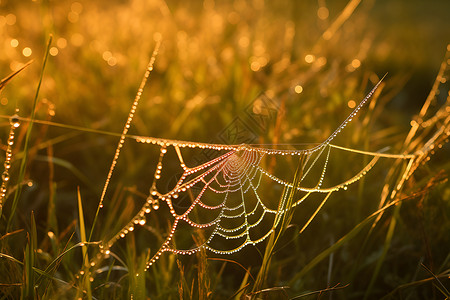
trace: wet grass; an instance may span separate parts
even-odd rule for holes
[[[428,12],[449,7],[445,0],[420,12],[420,4],[414,2],[413,16],[406,16],[399,1],[395,2],[388,18],[396,22],[383,24],[388,3],[361,1],[312,2],[290,1],[271,3],[262,1],[204,2],[150,1],[137,0],[128,2],[112,1],[89,2],[7,1],[1,3],[0,24],[2,31],[0,99],[2,166],[11,152],[11,160],[0,222],[0,299],[73,299],[241,299],[309,299],[327,297],[338,299],[441,299],[449,296],[450,256],[450,190],[448,186],[449,83],[448,27],[439,17],[432,18]],[[147,261],[159,249],[169,233],[168,209],[164,207],[147,215],[147,223],[117,242],[106,257],[98,251],[100,243],[113,238],[144,204],[159,152],[126,137],[102,207],[98,210],[103,188],[135,95],[157,41],[162,42],[152,73],[129,128],[129,134],[224,144],[280,144],[274,147],[301,147],[300,143],[318,143],[326,140],[384,73],[390,72],[362,113],[332,143],[357,150],[412,155],[408,158],[379,158],[368,174],[347,189],[309,198],[288,210],[301,196],[287,188],[283,198],[277,197],[273,185],[264,189],[266,203],[285,204],[278,209],[288,209],[266,242],[225,257],[205,251],[189,256],[165,253],[145,272]],[[371,162],[371,156],[332,148],[324,184],[329,186],[349,179]],[[248,112],[256,110],[262,91],[275,106],[263,126],[251,122]],[[295,182],[302,172],[302,161],[267,162],[272,172],[296,174],[289,179]],[[237,119],[248,128],[241,137],[227,135]],[[424,57],[430,53],[425,32],[440,39],[432,44],[434,56],[424,62]],[[409,45],[418,43],[423,52],[407,51],[395,37]],[[189,162],[208,159],[204,153],[194,151]],[[169,187],[179,174],[170,171],[165,183]],[[21,126],[9,124],[17,108]],[[14,128],[13,143],[8,146],[8,137]],[[31,59],[35,60],[29,66],[14,74]],[[423,30],[414,35],[414,25]],[[198,245],[204,236],[193,238]],[[168,170],[179,166],[168,164]]]

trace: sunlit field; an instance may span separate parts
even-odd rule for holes
[[[196,1],[148,0],[112,1],[0,0],[0,166],[2,174],[0,197],[0,299],[450,299],[450,150],[450,32],[450,1],[343,1],[242,1]]]

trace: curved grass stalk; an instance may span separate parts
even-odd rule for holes
[[[132,105],[125,124],[121,135],[108,173],[106,179],[102,192],[93,223],[89,237],[88,241],[90,241],[92,237],[93,232],[100,209],[103,207],[103,202],[112,176],[118,159],[126,137],[138,105],[145,86],[152,70],[158,53],[161,42],[159,38],[156,42],[155,47],[143,78],[140,84],[139,88]]]
[[[22,182],[25,177],[25,170],[27,162],[28,149],[34,120],[35,120],[36,111],[36,107],[38,102],[38,98],[44,74],[44,72],[48,58],[53,37],[54,36],[50,35],[47,45],[44,58],[36,91],[33,103],[30,121],[26,134],[23,152],[24,152],[24,156],[21,162],[18,178],[18,182]],[[15,216],[15,213],[22,190],[22,186],[20,184],[16,190],[6,228],[6,232],[9,232],[10,229]]]

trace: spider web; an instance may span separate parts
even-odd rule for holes
[[[217,254],[234,254],[249,245],[255,245],[264,241],[273,233],[285,215],[312,195],[322,195],[324,198],[316,211],[307,222],[300,232],[304,230],[333,192],[344,189],[363,178],[382,157],[396,159],[388,175],[388,181],[399,165],[407,160],[407,168],[400,168],[402,174],[400,179],[384,185],[380,205],[393,201],[415,169],[428,160],[436,147],[440,147],[447,142],[450,135],[450,118],[448,114],[450,101],[450,93],[442,105],[438,105],[436,97],[441,83],[445,83],[448,69],[448,52],[433,86],[404,143],[404,154],[388,154],[383,151],[371,152],[341,147],[331,143],[369,100],[382,83],[383,77],[336,130],[326,139],[316,146],[302,150],[286,150],[271,149],[244,144],[236,145],[211,144],[127,135],[146,82],[154,63],[159,44],[158,42],[131,109],[116,150],[103,190],[98,209],[102,207],[109,184],[121,150],[126,138],[133,138],[139,143],[148,144],[159,149],[159,158],[154,171],[145,203],[134,217],[114,236],[100,244],[100,252],[108,255],[111,248],[119,239],[123,238],[137,226],[146,224],[146,215],[163,205],[167,207],[172,223],[168,234],[161,246],[146,262],[146,270],[159,259],[165,251],[183,255],[191,255],[202,250],[207,250]],[[333,184],[327,174],[331,155],[338,151],[345,151],[346,156],[353,153],[373,158],[357,169],[352,177]],[[201,163],[191,163],[185,159],[192,150],[207,150],[214,153],[213,158]],[[169,187],[161,183],[167,180],[167,175],[173,175],[167,166],[176,164],[182,175]],[[190,242],[186,242],[186,237],[197,233]],[[292,166],[298,164],[300,172],[292,170]],[[295,191],[295,200],[289,197]]]
[[[336,146],[330,143],[354,117],[376,91],[384,77],[383,77],[345,120],[325,141],[314,147],[302,150],[277,150],[257,147],[249,145],[229,145],[200,143],[145,137],[134,137],[137,142],[159,147],[159,156],[146,202],[129,223],[101,247],[102,252],[108,251],[121,238],[123,238],[137,226],[146,224],[146,214],[159,209],[161,205],[166,205],[173,220],[170,231],[161,247],[147,262],[148,269],[165,251],[183,255],[191,255],[203,249],[219,254],[231,254],[239,251],[249,245],[255,245],[264,241],[270,236],[286,212],[298,205],[314,192],[326,194],[343,189],[362,178],[384,154],[363,152],[374,157],[350,179],[330,186],[323,186],[331,151],[356,151]],[[286,170],[274,170],[269,163],[271,159],[295,161],[302,159],[302,176],[294,183],[292,174]],[[173,186],[165,189],[159,184],[165,174],[165,163],[176,161],[183,173]],[[216,153],[215,158],[199,164],[190,164],[185,162],[185,155],[191,149],[207,149]],[[192,242],[186,245],[179,245],[177,238],[182,234],[185,240],[187,230],[191,234],[193,229],[199,233],[203,240],[199,243]],[[302,195],[288,206],[286,202],[288,193],[291,189]],[[265,198],[282,199],[277,203],[272,203]],[[279,192],[277,196],[265,196]],[[124,145],[122,139],[118,145]],[[109,184],[106,182],[104,192]]]

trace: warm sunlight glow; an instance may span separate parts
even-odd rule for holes
[[[64,38],[58,38],[56,42],[57,47],[60,49],[64,49],[67,45],[67,40]]]
[[[311,54],[309,54],[305,56],[305,62],[310,63],[314,62],[315,58],[315,56]]]
[[[447,211],[450,189],[445,186],[450,169],[447,152],[450,146],[450,39],[449,0],[422,1],[328,0],[196,0],[0,0],[0,208],[0,292],[8,299],[30,298],[43,299],[226,299],[230,298],[299,299],[316,295],[336,299],[387,299],[399,296],[410,299],[430,299],[449,294],[438,280],[450,277],[450,261],[446,247],[450,225]],[[423,227],[427,229],[416,236],[410,235]]]
[[[320,7],[317,12],[317,15],[319,19],[324,20],[328,18],[329,14],[329,10],[326,7],[322,6],[324,7]]]
[[[356,59],[353,59],[351,64],[354,69],[355,67],[355,69],[359,67],[360,67],[361,64],[360,60]]]
[[[260,70],[261,66],[261,64],[257,61],[253,61],[250,66],[252,71],[256,71],[255,72]]]
[[[12,26],[10,25],[14,25],[16,22],[16,16],[13,14],[9,14],[7,15],[6,16],[6,24]]]
[[[240,38],[238,44],[239,42],[239,46],[243,48],[247,48],[248,47],[250,42],[248,38],[249,37],[244,36]]]
[[[68,17],[67,17],[69,21],[69,22],[74,23],[76,23],[77,22],[79,18],[79,14],[76,13],[72,11],[68,13]]]
[[[27,47],[25,47],[22,52],[22,54],[26,57],[27,57],[31,56],[32,52],[31,48]]]
[[[355,108],[356,104],[357,103],[353,100],[349,100],[347,104],[349,108]]]
[[[17,39],[11,39],[10,43],[11,47],[15,47],[14,48],[18,47],[19,43]]]
[[[112,53],[109,51],[104,51],[102,55],[102,58],[106,61],[112,57]]]
[[[114,57],[110,57],[107,61],[108,65],[113,66],[115,66],[117,63],[117,59]]]
[[[71,5],[71,11],[75,13],[80,14],[82,12],[83,8],[82,4],[79,2],[73,2]]]
[[[59,53],[59,51],[57,47],[51,47],[49,51],[50,55],[55,56]]]

